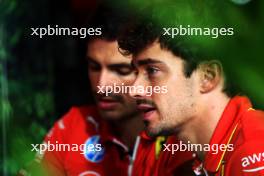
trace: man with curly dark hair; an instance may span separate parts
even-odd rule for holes
[[[244,96],[235,96],[235,92],[230,89],[229,83],[226,78],[220,61],[211,59],[215,58],[214,53],[210,51],[211,46],[204,47],[206,36],[199,36],[179,35],[177,36],[165,35],[172,32],[169,28],[190,23],[195,24],[199,24],[206,16],[201,9],[191,12],[187,10],[184,13],[186,18],[182,17],[182,13],[175,11],[170,11],[168,7],[163,11],[161,7],[158,7],[158,12],[142,15],[133,22],[129,24],[119,41],[119,46],[122,53],[133,57],[132,63],[136,70],[137,77],[132,86],[167,86],[167,93],[153,93],[150,97],[144,92],[131,93],[131,96],[135,98],[138,105],[138,109],[144,113],[143,118],[147,128],[148,136],[169,135],[174,134],[187,145],[196,144],[209,146],[209,151],[202,150],[196,151],[198,157],[197,160],[198,165],[193,169],[197,175],[253,175],[264,175],[264,141],[262,140],[264,136],[264,115],[263,111],[253,109],[249,99]],[[211,151],[213,146],[224,146],[216,152]],[[168,146],[167,150],[173,150]],[[188,21],[191,17],[192,21]]]
[[[147,176],[172,175],[175,173],[188,176],[190,172],[184,169],[189,166],[189,161],[192,157],[192,152],[182,152],[176,153],[170,158],[170,162],[160,163],[160,161],[166,160],[170,153],[162,151],[162,144],[178,143],[178,140],[174,137],[169,138],[163,137],[151,138],[142,132],[144,125],[141,116],[142,114],[137,110],[135,100],[129,96],[129,92],[125,93],[112,92],[106,95],[106,91],[115,85],[122,86],[131,85],[136,76],[130,63],[130,59],[123,56],[118,50],[118,46],[117,39],[124,23],[128,18],[126,13],[121,13],[121,9],[114,9],[108,7],[101,7],[95,15],[95,19],[88,24],[94,28],[101,28],[102,34],[97,36],[93,36],[89,38],[86,44],[86,57],[91,88],[95,101],[95,106],[87,105],[79,107],[72,107],[70,111],[57,121],[46,137],[44,142],[41,146],[49,145],[65,147],[60,150],[46,150],[37,155],[36,162],[42,164],[46,175],[78,175],[83,176],[87,175],[106,176]],[[21,170],[20,175],[27,175],[27,170]],[[30,173],[34,175],[41,175],[37,167],[37,174]],[[82,146],[82,152],[78,147]]]

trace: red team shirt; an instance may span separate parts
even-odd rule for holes
[[[205,157],[205,161],[203,163],[203,171],[200,170],[200,173],[205,175],[228,176],[264,176],[264,112],[252,109],[252,106],[249,100],[245,97],[240,97],[238,96],[231,99],[224,111],[222,116],[218,123],[216,128],[210,141],[210,145],[217,144],[233,145],[233,151],[219,151],[218,154],[213,154],[212,152],[208,152]],[[195,172],[199,175],[199,170]]]
[[[44,155],[40,155],[43,165],[50,171],[49,175],[96,176],[102,176],[106,175],[117,176],[151,176],[176,175],[180,176],[199,175],[232,176],[264,176],[264,113],[253,109],[249,100],[245,97],[237,97],[231,99],[224,111],[222,116],[219,121],[210,141],[210,145],[217,144],[220,146],[222,144],[233,146],[233,150],[218,150],[218,153],[210,152],[206,153],[204,162],[201,162],[193,157],[192,152],[177,152],[173,154],[169,151],[162,151],[162,145],[166,141],[160,137],[153,139],[147,136],[144,132],[137,138],[132,156],[130,156],[128,148],[115,136],[111,132],[111,130],[106,122],[99,117],[96,107],[89,106],[78,108],[73,108],[61,119],[56,123],[47,136],[45,140],[46,143],[61,144],[75,144],[79,146],[83,144],[93,144],[93,146],[100,144],[98,148],[94,147],[94,151],[90,151],[79,153],[82,151],[46,151]],[[180,142],[174,137],[168,137],[165,144],[174,144]],[[102,147],[102,150],[96,151],[100,147]]]
[[[164,159],[170,156],[170,152],[162,151],[162,141],[149,138],[144,132],[137,138],[132,157],[130,156],[128,148],[116,137],[111,132],[111,130],[106,122],[99,117],[96,107],[88,106],[78,108],[73,108],[61,119],[56,123],[47,136],[45,140],[46,143],[55,144],[70,144],[79,146],[83,144],[92,144],[95,146],[100,143],[102,150],[98,151],[89,151],[85,152],[77,151],[48,151],[47,149],[41,159],[45,169],[49,171],[48,175],[54,175],[58,176],[62,175],[83,176],[102,176],[106,175],[117,176],[142,176],[175,175],[176,172],[180,175],[193,175],[193,170],[185,170],[183,169],[181,173],[178,168],[185,168],[187,161],[192,160],[192,154],[189,152],[180,152],[176,154],[167,161]],[[171,137],[166,141],[173,143],[178,142],[175,137]]]

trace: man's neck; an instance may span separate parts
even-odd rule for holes
[[[215,95],[211,95],[202,99],[201,102],[201,107],[199,107],[200,110],[196,117],[195,117],[188,123],[184,126],[182,131],[179,135],[180,139],[186,142],[190,141],[193,144],[209,144],[212,136],[219,120],[220,120],[224,110],[230,99],[228,97],[221,93]],[[205,156],[205,152],[203,151],[201,152],[197,152],[199,158],[203,160]]]
[[[139,134],[144,128],[144,125],[141,116],[137,114],[132,117],[128,117],[125,119],[121,121],[113,122],[111,122],[111,124],[114,130],[114,132],[121,140],[125,145],[129,147],[130,150],[133,150],[134,145],[136,138]]]

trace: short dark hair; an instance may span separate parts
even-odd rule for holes
[[[125,55],[131,54],[136,55],[143,50],[152,43],[157,40],[160,44],[161,48],[167,49],[171,51],[175,55],[180,57],[186,61],[184,67],[184,72],[186,77],[189,77],[196,68],[198,64],[197,60],[195,58],[194,54],[190,51],[184,46],[183,42],[175,42],[171,37],[162,35],[163,31],[162,27],[150,19],[144,18],[146,19],[138,20],[134,23],[129,23],[126,28],[122,31],[122,35],[119,36],[118,42],[121,52]]]
[[[121,35],[119,36],[118,41],[120,51],[125,55],[129,55],[131,54],[136,55],[145,49],[154,42],[158,41],[161,47],[162,48],[171,51],[174,55],[179,57],[184,60],[184,73],[186,77],[190,77],[193,72],[198,66],[202,62],[211,58],[215,58],[211,56],[213,52],[208,52],[204,47],[200,47],[198,40],[195,40],[199,37],[190,38],[189,36],[176,36],[173,38],[168,35],[164,35],[164,27],[171,27],[179,25],[182,20],[178,20],[176,16],[169,16],[157,17],[160,19],[166,19],[164,20],[159,20],[152,14],[146,14],[142,15],[138,15],[136,19],[128,24],[123,30]],[[228,83],[226,77],[223,91],[230,97],[236,95],[236,91],[232,84]],[[162,12],[159,13],[162,14]]]
[[[123,28],[125,23],[131,18],[131,14],[123,9],[114,5],[110,5],[109,3],[99,6],[95,13],[92,17],[92,19],[89,23],[89,27],[97,28],[101,28],[102,34],[100,35],[89,36],[88,41],[90,40],[97,39],[101,39],[109,41],[113,41],[117,40],[119,35]]]

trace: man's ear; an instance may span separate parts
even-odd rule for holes
[[[211,60],[213,61],[207,61],[200,64],[198,68],[200,73],[200,92],[203,93],[207,93],[213,90],[220,82],[222,78],[222,66],[220,62],[215,60]]]

